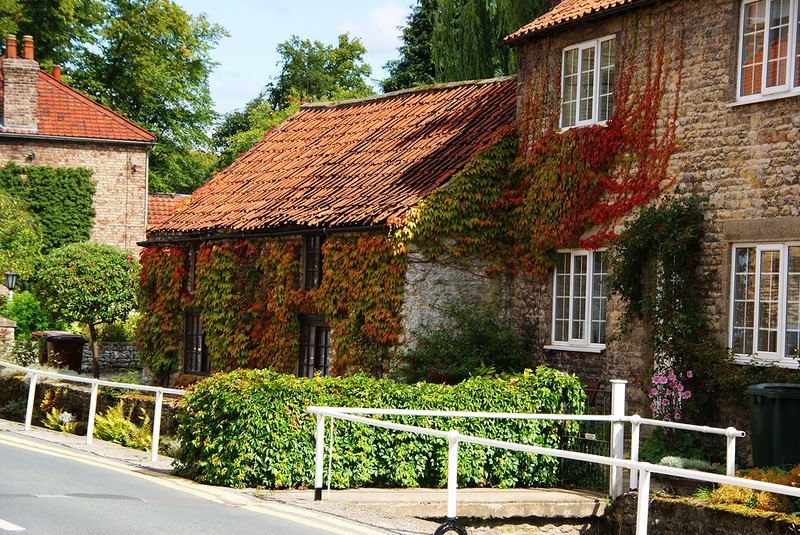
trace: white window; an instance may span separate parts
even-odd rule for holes
[[[738,81],[739,85],[738,100],[746,102],[773,96],[782,96],[800,93],[800,48],[797,41],[800,37],[798,13],[798,4],[800,0],[744,0],[742,4],[740,27],[740,41]]]
[[[616,40],[612,35],[564,49],[562,67],[562,97],[561,124],[562,128],[589,125],[606,121],[613,112],[613,88],[616,58]]]
[[[548,348],[599,351],[605,348],[605,340],[607,289],[607,255],[605,251],[595,251],[578,250],[558,253],[555,272],[552,335],[552,345]]]
[[[732,269],[730,346],[733,353],[740,357],[749,357],[793,367],[797,366],[798,347],[800,343],[800,243],[788,244],[766,244],[737,246],[733,248]]]

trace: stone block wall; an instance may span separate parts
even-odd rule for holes
[[[797,96],[747,104],[736,103],[740,2],[728,0],[689,1],[679,0],[655,4],[553,34],[519,47],[519,92],[539,95],[546,109],[557,112],[559,106],[561,57],[563,47],[614,33],[622,44],[630,37],[630,29],[637,20],[642,38],[651,23],[657,36],[662,30],[670,70],[666,103],[672,103],[678,86],[676,72],[682,57],[677,134],[679,150],[670,161],[669,175],[682,192],[706,196],[709,200],[704,207],[705,237],[700,270],[712,280],[712,291],[705,302],[717,337],[728,345],[730,256],[733,242],[781,241],[800,240],[800,100]],[[583,377],[597,375],[636,382],[652,371],[652,360],[645,347],[646,333],[641,329],[608,344],[603,354],[542,352],[545,362],[576,371]],[[540,344],[548,342],[552,303],[552,281],[534,281],[518,278],[514,290],[514,317],[540,334]],[[619,304],[611,300],[608,312],[608,333],[618,333]],[[646,401],[636,388],[629,388],[629,405],[636,407]]]
[[[485,275],[485,266],[477,265],[467,266],[427,261],[418,253],[411,252],[409,258],[405,281],[402,314],[406,345],[412,345],[414,333],[424,326],[435,327],[442,322],[442,309],[449,303],[475,305],[497,311],[501,314],[508,312],[512,289],[511,280],[505,277],[489,276]]]
[[[101,343],[99,361],[101,373],[112,372],[122,372],[142,369],[138,351],[134,343]],[[92,374],[93,363],[90,344],[87,343],[84,347],[81,368],[82,373]]]
[[[116,143],[59,141],[35,139],[16,139],[4,138],[0,144],[0,162],[11,162],[21,165],[35,165],[55,167],[86,168],[91,170],[95,189],[93,204],[95,215],[90,241],[116,246],[137,254],[140,249],[135,243],[145,239],[148,177],[148,158],[147,147],[143,145]]]

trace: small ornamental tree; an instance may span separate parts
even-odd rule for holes
[[[88,326],[93,360],[93,374],[95,378],[99,377],[99,352],[97,344],[97,326],[125,319],[137,304],[137,291],[139,264],[132,255],[120,249],[110,246],[84,242],[65,246],[55,250],[46,256],[36,274],[35,291],[48,313],[54,317],[69,322],[78,322]]]

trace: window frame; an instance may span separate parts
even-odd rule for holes
[[[561,262],[557,262],[553,277],[552,308],[550,342],[545,349],[600,353],[606,348],[606,336],[608,301],[608,275],[609,261],[606,249],[591,250],[577,249],[556,251],[558,256],[568,255],[569,272],[560,271]],[[581,275],[585,278],[585,291],[582,295],[575,292],[575,277]],[[576,260],[580,258],[586,258],[586,273],[576,273]],[[560,278],[566,277],[569,284],[568,294],[560,293]],[[602,342],[593,341],[593,326],[600,324],[600,336]],[[576,322],[583,322],[583,336],[577,336],[574,330]],[[595,301],[600,299],[601,319],[593,312]],[[565,300],[568,309],[566,315],[559,315],[559,310],[563,310],[563,304],[558,300]],[[600,255],[601,271],[596,272],[595,255]],[[563,337],[558,334],[559,330],[563,330],[562,322],[566,322],[567,336]],[[577,299],[585,299],[581,310],[574,307]],[[604,290],[601,295],[597,295],[598,285],[600,290]],[[582,320],[578,315],[579,311],[583,313]]]
[[[303,289],[308,290],[320,287],[323,275],[322,270],[322,249],[324,242],[324,235],[321,233],[308,234],[304,237],[303,250]]]
[[[616,76],[617,58],[616,35],[612,34],[566,47],[562,51],[561,73],[560,77],[561,87],[561,102],[559,116],[559,123],[562,129],[587,126],[597,124],[604,124],[613,115],[614,107],[614,85]],[[581,92],[584,74],[591,72],[592,77],[591,98],[591,112],[588,118],[581,119],[583,108],[580,103],[585,99]],[[584,54],[589,50],[593,51],[594,57],[594,64],[590,72],[582,69]],[[576,78],[574,100],[564,100],[567,92],[567,80],[570,76]],[[611,43],[612,62],[608,64],[603,64],[603,45],[607,43]],[[609,88],[609,93],[601,93],[604,70],[611,69]],[[575,61],[577,72],[567,71],[568,54],[578,52]],[[574,109],[570,114],[571,122],[565,120],[566,115],[565,108],[568,103],[573,103]],[[605,117],[601,117],[601,101],[604,97],[608,103]]]
[[[297,377],[313,378],[318,371],[323,376],[329,376],[331,361],[331,329],[323,317],[318,315],[304,314],[299,317],[300,329],[300,336]],[[320,364],[320,348],[322,355]],[[324,338],[321,342],[320,335]],[[313,349],[313,353],[308,352]]]
[[[194,375],[210,375],[211,369],[209,355],[205,340],[201,318],[199,312],[193,309],[184,311],[183,344],[183,373]]]
[[[775,0],[741,0],[737,32],[738,34],[736,102],[741,103],[757,102],[788,97],[800,94],[800,32],[800,0],[785,0],[789,3],[788,22],[786,26],[785,77],[783,83],[766,87],[771,76],[769,52],[771,48],[769,44],[772,27],[770,27],[772,6]],[[762,59],[760,63],[759,91],[744,95],[745,46],[748,42],[746,38],[754,32],[747,32],[745,24],[748,7],[760,2],[764,2],[764,16],[763,25],[759,33],[763,34],[760,39]],[[753,55],[757,56],[758,52]]]
[[[787,241],[785,242],[753,243],[734,243],[730,250],[729,296],[728,346],[734,357],[733,361],[742,364],[772,364],[786,368],[799,368],[800,364],[797,358],[786,355],[787,331],[787,314],[790,303],[796,308],[796,312],[800,314],[800,284],[796,279],[794,299],[789,300],[790,282],[790,249],[797,249],[796,254],[800,253],[800,241]],[[750,248],[756,256],[752,275],[753,281],[751,321],[737,324],[737,303],[748,301],[739,299],[737,275],[751,273],[737,271],[737,251]],[[764,281],[763,259],[764,253],[775,253],[779,253],[777,281],[777,300],[762,299],[762,285]],[[773,329],[771,325],[763,326],[760,321],[763,303],[777,303],[777,322]],[[736,330],[750,330],[750,353],[737,352],[736,341]],[[775,331],[775,351],[759,350],[762,332]],[[794,276],[800,278],[800,267]]]

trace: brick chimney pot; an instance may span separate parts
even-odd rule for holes
[[[6,57],[14,59],[17,58],[17,41],[15,35],[8,35],[6,45]]]
[[[23,58],[27,60],[34,60],[34,48],[33,37],[29,35],[25,35],[22,39],[23,53]]]

